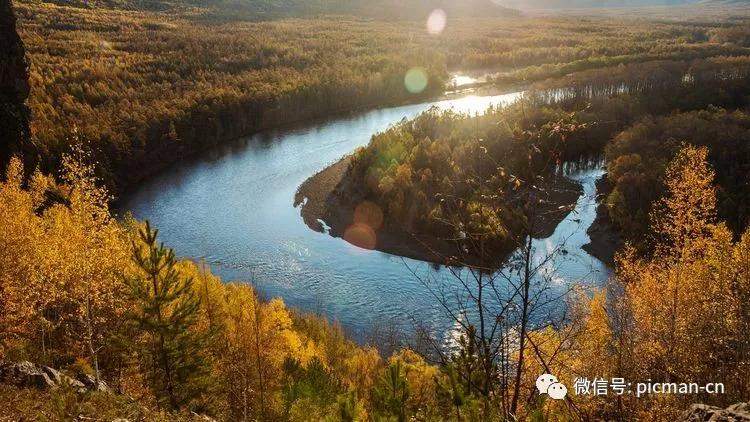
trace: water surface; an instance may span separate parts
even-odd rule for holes
[[[433,106],[469,113],[481,113],[490,105],[508,104],[518,98],[520,93],[486,97],[469,96],[463,98],[381,109],[311,125],[302,129],[271,131],[252,136],[203,158],[181,163],[146,182],[122,201],[122,211],[131,210],[137,219],[147,219],[160,230],[160,239],[182,256],[206,262],[222,279],[251,282],[265,297],[281,297],[291,306],[323,314],[338,321],[358,338],[374,324],[411,320],[444,321],[444,317],[423,285],[411,272],[415,271],[421,276],[441,277],[447,273],[446,269],[376,251],[362,250],[341,240],[309,229],[292,204],[297,187],[309,177],[359,147],[367,144],[371,136],[406,118],[411,118]],[[606,277],[606,266],[579,248],[589,240],[585,232],[595,215],[594,180],[600,173],[588,171],[576,176],[582,181],[585,191],[576,209],[549,240],[538,240],[540,248],[552,244],[564,234],[572,244],[567,255],[551,269],[562,283],[578,282],[596,283]]]

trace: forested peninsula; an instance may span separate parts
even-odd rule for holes
[[[746,164],[750,151],[746,138],[745,97],[750,91],[747,81],[750,63],[746,57],[730,58],[722,57],[690,61],[656,61],[581,72],[561,79],[553,79],[533,85],[522,101],[504,108],[491,108],[481,116],[470,116],[432,109],[412,121],[404,122],[374,137],[369,145],[308,180],[300,188],[296,202],[301,203],[304,220],[314,229],[321,230],[319,219],[331,226],[330,233],[362,246],[443,263],[464,255],[486,254],[476,247],[507,252],[519,244],[518,234],[542,237],[569,211],[579,192],[574,187],[561,185],[560,167],[564,162],[581,167],[604,159],[610,188],[604,195],[602,212],[631,241],[648,236],[648,219],[654,203],[664,194],[664,169],[675,152],[686,144],[709,147],[711,161],[717,170],[718,212],[736,232],[748,225],[748,201],[750,173]],[[365,201],[378,215],[379,243],[368,243],[370,236],[344,231],[358,222],[356,207]],[[519,201],[530,187],[535,191],[535,216],[523,215]],[[477,236],[469,251],[455,250],[456,239]],[[600,245],[592,246],[603,256],[609,253]],[[492,254],[501,263],[503,252]],[[500,225],[504,229],[495,231],[491,227]]]

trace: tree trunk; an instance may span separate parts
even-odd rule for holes
[[[88,349],[91,361],[93,366],[95,377],[96,387],[98,388],[100,381],[100,373],[98,361],[98,356],[93,344],[94,340],[93,327],[91,300],[91,295],[89,291],[86,298],[86,315],[87,335],[87,339]]]
[[[531,231],[529,231],[528,238],[526,242],[526,249],[524,253],[525,264],[524,273],[521,324],[519,336],[519,355],[515,379],[514,392],[511,405],[511,413],[515,416],[517,412],[518,400],[520,393],[520,386],[523,370],[526,333],[528,321],[529,301],[529,296],[531,277],[531,258],[532,240]]]
[[[265,391],[265,383],[263,377],[263,372],[261,358],[260,329],[260,312],[258,300],[256,300],[254,312],[255,322],[255,335],[256,357],[256,361],[258,373],[258,382],[261,406],[261,411],[262,419],[266,420]]]

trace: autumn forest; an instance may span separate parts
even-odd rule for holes
[[[750,10],[741,2],[582,10],[515,10],[493,1],[353,1],[331,0],[134,1],[0,0],[0,420],[214,421],[669,421],[750,419]]]

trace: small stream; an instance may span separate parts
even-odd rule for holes
[[[374,110],[297,129],[269,131],[248,137],[198,158],[181,162],[146,182],[122,200],[120,212],[131,211],[137,219],[147,219],[160,230],[160,239],[184,257],[205,261],[222,279],[251,282],[264,297],[282,297],[289,306],[324,315],[339,322],[357,339],[363,339],[375,324],[386,326],[416,320],[429,322],[448,331],[450,325],[423,284],[415,276],[437,279],[450,276],[448,269],[434,265],[355,247],[342,240],[309,229],[292,203],[297,187],[306,179],[369,141],[371,136],[406,118],[411,118],[433,106],[469,113],[481,113],[491,105],[510,104],[522,95],[518,93],[483,97],[475,96]],[[589,241],[586,231],[596,216],[595,182],[602,174],[602,170],[586,170],[569,175],[582,184],[584,191],[572,213],[560,223],[551,237],[534,241],[538,251],[547,250],[565,238],[566,252],[546,270],[561,287],[572,283],[599,284],[609,276],[608,267],[579,248]]]

